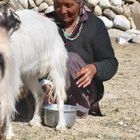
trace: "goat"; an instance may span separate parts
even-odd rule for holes
[[[38,81],[38,79],[42,77],[46,74],[48,74],[48,79],[52,81],[55,88],[55,95],[59,110],[59,120],[56,129],[63,129],[66,127],[64,118],[63,105],[66,98],[65,87],[66,66],[67,56],[67,52],[64,46],[64,44],[59,34],[57,26],[52,19],[50,19],[34,11],[30,10],[21,10],[14,12],[11,10],[10,6],[7,5],[0,7],[0,128],[1,126],[0,133],[1,137],[7,136],[6,138],[13,136],[12,127],[10,122],[16,111],[15,108],[15,104],[18,99],[18,96],[20,92],[20,87],[24,84],[28,87],[34,96],[36,101],[35,113],[30,123],[34,125],[39,125],[41,122],[40,115],[40,111],[42,107],[44,93]],[[6,130],[2,128],[6,126]]]

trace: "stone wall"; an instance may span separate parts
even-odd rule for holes
[[[88,4],[89,8],[93,11],[93,13],[100,17],[104,22],[106,26],[108,29],[113,28],[118,28],[125,31],[131,29],[140,29],[140,19],[139,21],[140,15],[140,9],[139,11],[140,5],[140,0],[88,0]]]
[[[140,29],[140,0],[86,0],[86,4],[87,6],[85,7],[86,9],[91,11],[96,15],[103,20],[105,24],[108,29],[112,28],[116,28],[120,29],[124,31],[131,29]],[[33,9],[40,12],[47,13],[52,11],[53,9],[53,0],[10,0],[11,3],[18,9],[24,9],[28,8],[29,9]]]

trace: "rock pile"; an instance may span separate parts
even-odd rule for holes
[[[88,0],[88,5],[95,15],[99,16],[104,22],[106,26],[108,29],[113,28],[117,28],[126,31],[126,30],[139,28],[140,30],[140,21],[138,21],[138,17],[140,17],[140,13],[138,9],[140,8],[140,0]]]
[[[93,11],[94,14],[104,21],[104,22],[106,26],[109,30],[108,30],[111,37],[115,37],[116,38],[118,43],[123,44],[127,42],[132,42],[140,44],[140,31],[135,29],[140,29],[140,0],[86,0],[88,1],[87,5],[90,10]]]
[[[121,42],[125,42],[131,39],[136,37],[135,35],[133,36],[131,32],[131,35],[129,35],[128,34],[130,34],[129,30],[134,31],[134,35],[136,30],[136,29],[140,29],[140,9],[139,11],[140,5],[140,0],[84,0],[86,1],[86,5],[85,7],[86,9],[91,11],[97,16],[101,19],[102,19],[108,29],[110,29],[109,32],[111,35],[109,36],[113,36],[113,32],[118,35],[115,35],[115,37],[118,37],[122,32],[127,31],[127,32],[124,36],[124,33],[121,37],[121,39],[118,39],[118,42],[123,43]],[[36,11],[44,13],[48,13],[54,10],[53,5],[53,0],[10,0],[10,3],[14,5],[16,9],[32,9]],[[139,35],[139,31],[135,34],[138,35]],[[115,30],[118,29],[122,31]],[[127,35],[129,36],[127,37],[126,37]],[[126,41],[124,41],[125,38]],[[135,41],[138,42],[140,41]]]
[[[140,44],[140,31],[139,30],[131,29],[129,30],[128,30],[120,34],[116,37],[116,41],[120,44],[124,44],[128,42],[130,42]]]
[[[140,30],[140,19],[139,21],[140,13],[139,9],[140,7],[140,0],[85,0],[87,1],[86,4],[88,8],[87,9],[91,10],[93,13],[103,20],[105,24],[108,29],[113,28],[117,28],[126,31],[126,30],[139,28]],[[28,8],[29,9],[33,9],[37,11],[47,13],[53,10],[53,0],[10,0],[11,3],[18,9]]]
[[[10,3],[15,6],[16,9],[32,9],[36,11],[46,13],[50,12],[54,10],[53,7],[53,0],[10,0]]]

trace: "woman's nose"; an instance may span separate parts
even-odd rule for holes
[[[61,7],[61,12],[62,14],[66,14],[67,12],[67,8],[64,6]]]

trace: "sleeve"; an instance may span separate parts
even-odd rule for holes
[[[99,80],[104,81],[108,80],[114,76],[117,71],[118,67],[118,62],[115,56],[114,51],[111,44],[110,38],[108,34],[107,30],[102,20],[101,20],[97,18],[96,19],[94,22],[97,24],[94,24],[94,45],[93,43],[94,48],[93,48],[94,53],[94,57],[95,63],[94,63],[97,69],[96,78]]]

